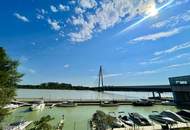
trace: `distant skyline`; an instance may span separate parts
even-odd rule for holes
[[[23,78],[22,84],[37,84],[45,82],[62,82],[71,83],[75,85],[93,86],[97,86],[99,66],[103,66],[105,85],[133,85],[168,84],[168,77],[186,75],[190,75],[190,0],[104,0],[100,1],[96,0],[48,0],[44,1],[36,0],[8,0],[0,2],[0,46],[4,47],[11,58],[19,60],[21,64],[18,70],[26,75]]]

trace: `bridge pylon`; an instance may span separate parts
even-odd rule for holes
[[[102,87],[103,88],[104,87],[104,83],[103,72],[102,66],[101,65],[99,69],[98,80],[98,89],[99,87],[98,91],[103,91]]]

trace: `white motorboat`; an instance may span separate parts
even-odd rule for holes
[[[45,108],[45,104],[44,101],[41,101],[41,102],[37,104],[33,104],[30,108],[30,110],[35,111],[39,110],[43,110]]]
[[[58,104],[55,106],[62,107],[76,107],[77,105],[78,104],[73,101],[65,101],[63,102]]]
[[[128,116],[124,115],[125,116],[120,115],[118,118],[124,123],[127,125],[132,126],[134,126],[134,124],[132,120],[130,120]]]
[[[162,124],[176,124],[177,122],[171,118],[158,114],[151,114],[153,115],[149,115],[149,118],[152,120]]]
[[[15,104],[9,104],[3,107],[5,109],[15,109],[19,107],[19,105]]]
[[[160,113],[163,117],[164,116],[171,118],[176,121],[184,123],[186,123],[186,121],[179,115],[169,110],[166,110]]]
[[[6,128],[3,130],[26,130],[24,129],[32,123],[32,121],[17,121],[19,122],[15,122],[11,124]]]

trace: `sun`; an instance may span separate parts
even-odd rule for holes
[[[153,4],[149,6],[146,11],[146,14],[152,17],[158,15],[159,11],[158,10],[154,4]]]

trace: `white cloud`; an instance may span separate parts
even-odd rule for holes
[[[172,28],[178,25],[180,25],[184,23],[186,23],[190,21],[190,10],[187,10],[189,11],[185,11],[184,13],[179,14],[175,16],[170,17],[166,20],[160,21],[156,23],[155,23],[150,27],[154,28],[157,28],[168,27]]]
[[[190,42],[188,42],[178,45],[175,46],[171,48],[164,50],[156,52],[153,54],[157,56],[160,55],[172,53],[180,50],[190,48]]]
[[[59,11],[58,10],[55,6],[51,5],[50,7],[51,11],[55,13]]]
[[[60,4],[59,7],[60,10],[63,11],[69,11],[70,9],[70,7],[68,6],[66,6],[62,4]]]
[[[59,26],[60,23],[58,21],[54,20],[48,19],[48,23],[50,24],[52,29],[56,31],[60,30],[61,28],[60,24]]]
[[[152,64],[161,63],[167,60],[161,60],[153,61],[149,60],[149,61],[139,63],[142,65],[147,65]]]
[[[84,8],[93,8],[97,6],[97,4],[95,0],[80,0],[80,6]]]
[[[69,68],[71,66],[69,64],[65,64],[63,67],[65,68]]]
[[[75,10],[76,15],[77,14],[81,14],[85,12],[85,10],[79,7],[76,7]]]
[[[145,65],[155,64],[162,63],[166,63],[180,59],[183,59],[181,58],[186,59],[190,56],[190,53],[183,53],[181,54],[167,58],[168,57],[164,58],[165,57],[160,58],[162,57],[160,56],[156,57],[158,56],[154,57],[159,59],[155,60],[153,60],[151,59],[155,59],[153,58],[148,60],[144,62],[139,63],[142,65]],[[161,57],[159,58],[157,57]]]
[[[44,16],[40,14],[38,14],[37,13],[36,18],[40,20],[40,19],[44,19]]]
[[[175,68],[177,68],[185,66],[189,66],[190,64],[190,62],[186,62],[186,63],[175,64],[167,66],[166,68],[170,69]]]
[[[68,35],[70,36],[72,41],[77,42],[82,42],[92,38],[92,34],[96,31],[102,32],[100,31],[105,30],[110,27],[111,27],[120,21],[120,17],[124,17],[128,13],[126,8],[130,2],[125,0],[123,0],[119,2],[115,1],[111,1],[103,3],[102,1],[101,5],[102,6],[97,9],[96,8],[95,14],[90,14],[86,13],[86,18],[82,16],[78,17],[76,18],[78,19],[73,19],[73,25],[76,25],[76,21],[80,21],[77,25],[80,29],[81,30],[74,32],[72,32]],[[86,19],[87,17],[87,21]]]
[[[160,28],[166,26],[169,21],[167,20],[163,20],[165,21],[162,21],[155,23],[150,27],[154,28]]]
[[[69,0],[70,5],[71,4],[75,4],[76,2],[76,0]]]
[[[188,66],[190,65],[190,62],[185,62],[183,63],[177,64],[173,64],[159,68],[158,69],[148,70],[137,72],[128,72],[130,76],[139,76],[143,75],[152,74],[160,73],[166,71],[168,71],[172,69],[176,69],[181,67]]]
[[[142,16],[147,15],[149,8],[156,5],[156,1],[152,0],[153,1],[147,1],[141,0],[137,2],[128,0],[113,0],[107,1],[109,0],[102,1],[98,3],[98,7],[97,4],[94,0],[94,4],[92,4],[93,0],[81,0],[80,3],[84,3],[86,4],[81,4],[81,9],[85,9],[85,13],[82,14],[80,9],[76,8],[75,11],[77,15],[77,12],[79,16],[74,16],[77,18],[71,20],[71,23],[75,26],[76,30],[73,30],[69,35],[72,41],[75,42],[82,42],[91,39],[93,35],[93,33],[97,32],[101,32],[116,25],[117,24],[126,19],[129,21],[133,18],[138,15]],[[83,21],[83,22],[76,24],[77,19],[79,21]],[[93,11],[89,11],[88,12],[89,8],[94,10]]]
[[[138,72],[134,75],[139,75],[152,74],[158,73],[160,70],[159,69],[157,70],[149,70]]]
[[[25,16],[21,15],[18,13],[14,13],[14,16],[20,20],[24,22],[29,22],[29,19]]]
[[[112,74],[108,74],[104,75],[104,78],[108,78],[121,76],[124,74],[121,73],[114,73]]]
[[[42,20],[46,17],[44,15],[48,13],[45,9],[36,9],[37,12],[36,17],[38,20]]]
[[[144,41],[152,41],[157,40],[161,38],[164,38],[172,36],[178,34],[181,30],[181,28],[175,28],[175,29],[164,32],[160,32],[158,33],[152,34],[141,36],[136,38],[129,42],[131,42],[131,43],[135,42]]]
[[[69,36],[71,37],[71,41],[78,42],[82,42],[91,38],[92,36],[93,31],[94,27],[94,24],[93,23],[89,24],[88,22],[84,21],[83,17],[79,17],[78,19],[74,19],[73,22],[74,25],[80,25],[78,24],[82,25],[81,30],[78,32],[70,33]]]
[[[173,6],[177,6],[188,3],[190,1],[188,0],[176,0],[174,4],[173,5]],[[171,5],[171,7],[172,7],[172,6]]]

